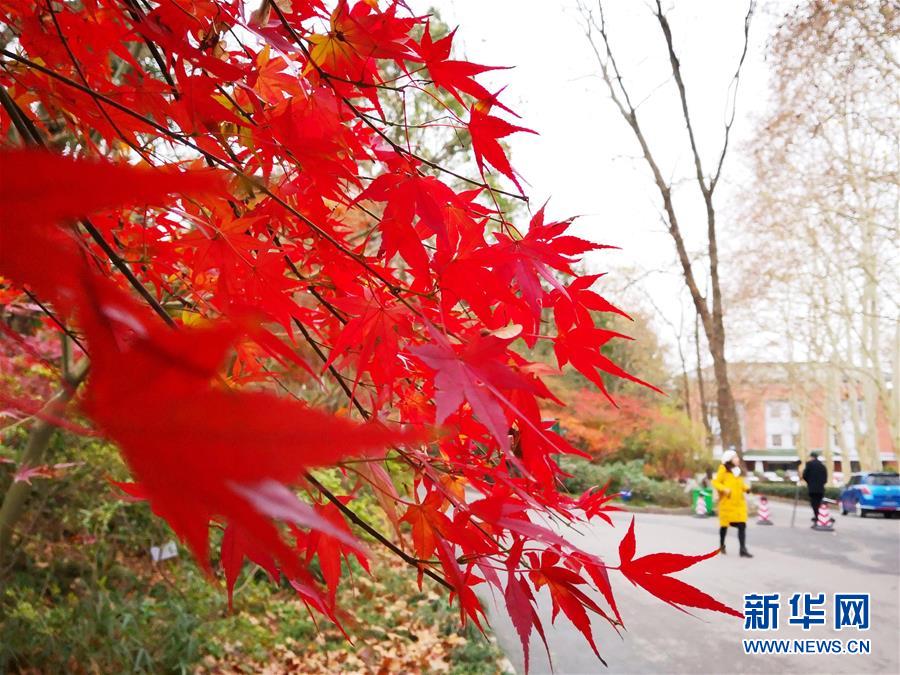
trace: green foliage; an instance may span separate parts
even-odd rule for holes
[[[28,670],[43,672],[196,672],[198,668],[262,665],[280,659],[315,673],[321,662],[325,671],[365,646],[387,644],[386,650],[403,655],[406,647],[431,640],[440,655],[458,675],[490,672],[501,656],[497,648],[472,626],[460,631],[456,608],[448,606],[447,597],[415,588],[415,572],[374,559],[376,580],[367,576],[355,562],[347,571],[348,583],[342,589],[345,627],[355,642],[352,646],[336,628],[314,623],[290,586],[275,586],[257,568],[248,565],[238,583],[234,613],[229,615],[222,584],[211,583],[186,555],[152,565],[148,548],[174,539],[170,529],[143,504],[120,500],[107,479],[127,480],[127,473],[115,448],[95,440],[76,440],[58,433],[50,453],[53,462],[79,461],[84,463],[55,480],[35,479],[28,515],[20,529],[25,535],[11,565],[0,571],[0,673]],[[345,494],[352,486],[338,470],[317,471],[317,478],[337,493]],[[353,505],[370,522],[379,523],[373,497],[362,495]],[[0,488],[10,483],[12,468],[0,465]],[[371,666],[362,658],[353,670]],[[371,658],[382,658],[376,648]],[[310,571],[318,572],[315,559]]]
[[[791,482],[779,483],[755,482],[752,487],[752,493],[773,496],[794,498],[797,490],[797,485]],[[836,500],[839,497],[841,489],[837,487],[830,486],[826,486],[825,491],[825,497]],[[804,485],[800,485],[800,499],[806,499],[807,491]]]
[[[562,468],[572,475],[564,481],[564,486],[569,492],[580,493],[594,487],[602,487],[609,483],[608,492],[616,492],[631,489],[633,501],[639,503],[650,503],[662,506],[689,506],[689,496],[681,485],[673,481],[655,479],[645,474],[643,461],[637,459],[627,462],[615,462],[593,463],[580,458],[565,457],[562,461]]]
[[[693,423],[684,411],[664,404],[655,411],[655,418],[648,424],[624,439],[620,450],[609,458],[623,461],[642,459],[646,462],[648,474],[661,479],[686,476],[695,473],[704,466],[702,443]]]
[[[57,434],[49,453],[54,462],[82,462],[60,478],[48,480],[35,479],[27,516],[19,529],[25,536],[10,569],[1,570],[5,577],[0,603],[0,671],[35,669],[47,672],[82,670],[101,672],[189,672],[205,654],[215,654],[229,638],[241,640],[262,655],[274,639],[272,631],[251,624],[247,615],[226,616],[222,590],[211,584],[188,559],[169,561],[153,568],[147,550],[174,537],[164,522],[153,516],[147,504],[121,501],[107,479],[127,480],[127,473],[115,448],[105,443]],[[315,628],[288,591],[273,594],[261,579],[254,579],[243,589],[240,601],[280,618],[281,634],[309,638]]]
[[[74,561],[70,550],[66,558],[54,559],[48,566],[32,565],[18,570],[0,599],[4,619],[0,631],[0,668],[11,670],[34,668],[51,673],[80,669],[99,672],[189,672],[207,653],[218,657],[227,644],[240,641],[249,657],[263,658],[277,638],[310,639],[315,628],[303,609],[285,592],[274,596],[264,582],[256,579],[243,590],[242,602],[279,621],[277,634],[247,613],[226,616],[221,590],[213,587],[191,563],[166,563],[168,579],[160,574],[140,574],[138,562],[111,564],[107,576],[92,580],[96,568],[90,560]]]
[[[68,434],[55,434],[48,449],[46,460],[47,464],[74,463],[60,477],[53,479],[32,478],[32,488],[24,520],[16,527],[21,533],[39,532],[40,538],[49,541],[92,541],[87,550],[97,559],[112,559],[111,550],[130,556],[145,555],[150,545],[172,536],[165,523],[154,516],[147,505],[130,503],[118,498],[116,489],[109,481],[130,481],[129,474],[115,447],[99,440],[74,437]],[[4,494],[11,483],[15,469],[14,464],[0,464],[0,494]],[[24,433],[21,438],[8,437],[4,454],[17,461],[16,447],[25,443]]]

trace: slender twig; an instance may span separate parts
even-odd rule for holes
[[[399,547],[375,529],[347,506],[316,479],[311,474],[307,473],[304,478],[311,484],[330,502],[334,505],[352,522],[408,564],[416,568],[449,590],[455,590],[452,584],[425,565],[434,563],[430,561],[424,561],[409,555]]]
[[[147,303],[167,324],[174,327],[175,323],[163,307],[134,274],[128,265],[104,238],[102,234],[86,216],[80,222],[91,237],[109,259]],[[4,87],[0,86],[0,102],[5,108],[14,110],[18,116],[20,124],[17,128],[25,131],[23,138],[28,144],[38,147],[47,147],[34,126],[27,118],[16,103],[9,96]]]
[[[354,115],[373,130],[399,154],[405,155],[438,171],[450,175],[471,185],[494,191],[510,198],[528,202],[528,196],[493,188],[485,182],[475,180],[446,168],[411,151],[396,143],[392,138],[376,125],[351,102],[347,97],[335,92]],[[309,63],[323,79],[329,83],[333,80],[341,81],[341,79],[323,70],[319,64],[314,60],[301,36],[294,30],[277,4],[272,1],[271,6],[276,13],[283,26],[300,49]]]

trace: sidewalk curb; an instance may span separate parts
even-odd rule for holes
[[[684,515],[693,516],[694,513],[691,507],[667,507],[652,505],[640,505],[642,506],[623,504],[616,504],[617,508],[624,512],[670,515]],[[755,504],[748,504],[748,517],[757,515],[757,508]],[[713,512],[707,517],[715,517],[717,513]]]
[[[664,514],[679,515],[689,515],[693,512],[690,507],[668,507],[653,505],[632,505],[623,503],[615,505],[622,511],[636,513]]]

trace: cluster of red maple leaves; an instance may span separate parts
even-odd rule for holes
[[[590,616],[621,625],[607,572],[613,568],[669,603],[736,613],[668,575],[701,559],[663,553],[635,560],[633,525],[621,546],[622,561],[614,567],[576,548],[543,522],[607,518],[610,496],[596,490],[576,499],[559,493],[556,454],[577,452],[541,418],[539,400],[554,398],[539,376],[549,367],[526,359],[513,347],[550,341],[559,367],[570,364],[603,390],[601,373],[632,378],[604,356],[600,348],[618,335],[595,325],[595,312],[619,311],[591,288],[597,277],[579,275],[572,265],[598,245],[567,234],[570,221],[546,222],[542,209],[520,230],[498,205],[491,170],[508,180],[513,198],[522,190],[499,139],[526,130],[506,120],[513,114],[474,77],[490,68],[451,57],[452,34],[433,41],[428,20],[395,1],[266,0],[250,8],[238,0],[81,0],[77,3],[0,0],[0,20],[13,34],[0,55],[2,94],[0,179],[2,303],[12,307],[26,292],[46,309],[47,321],[81,348],[91,367],[77,402],[91,424],[120,447],[137,481],[120,487],[132,496],[149,500],[210,572],[209,533],[212,523],[226,528],[219,557],[231,590],[245,556],[276,577],[286,576],[309,605],[334,618],[343,556],[366,559],[359,532],[451,590],[465,619],[481,622],[482,609],[473,589],[485,583],[503,594],[526,651],[532,630],[544,635],[534,596],[542,587],[596,650]],[[452,124],[471,137],[475,175],[464,176],[429,161],[391,132],[405,123],[386,114],[386,100],[413,94],[463,105]],[[346,398],[343,414],[318,411],[301,399],[309,387],[336,387]],[[359,491],[373,492],[395,532],[382,533],[352,508]],[[308,471],[337,465],[354,489],[336,496]],[[315,556],[322,572],[319,580],[307,568]]]

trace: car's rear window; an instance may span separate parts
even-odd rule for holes
[[[882,486],[893,485],[900,485],[900,475],[871,475],[866,477],[866,483],[870,485],[878,485]]]

